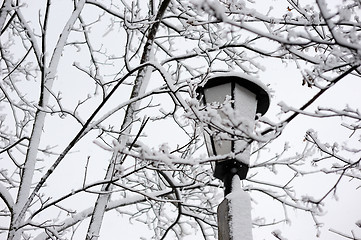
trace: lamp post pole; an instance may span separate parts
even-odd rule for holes
[[[204,85],[198,87],[199,96],[204,105],[211,104],[221,117],[237,134],[229,134],[225,137],[210,124],[211,135],[205,134],[205,140],[209,156],[222,155],[231,155],[233,159],[227,159],[215,162],[214,176],[223,181],[225,197],[217,209],[218,232],[218,240],[252,240],[252,231],[251,206],[249,194],[241,188],[240,181],[246,178],[249,166],[250,152],[250,142],[247,133],[241,132],[253,130],[255,121],[257,114],[264,114],[268,109],[270,102],[269,95],[266,87],[256,79],[254,79],[247,75],[238,73],[227,73],[229,74],[216,75],[208,79]],[[231,100],[232,113],[223,109],[226,99]]]

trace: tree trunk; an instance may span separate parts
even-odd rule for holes
[[[96,202],[86,237],[86,240],[94,240],[98,239],[102,222],[104,217],[105,211],[111,195],[111,184],[102,185],[102,191],[106,191],[110,193],[100,194]],[[164,0],[161,5],[158,12],[154,23],[149,31],[146,43],[143,52],[140,64],[142,64],[152,59],[152,50],[154,39],[159,27],[161,20],[166,9],[170,2],[170,0]],[[118,141],[125,147],[128,140],[127,137],[131,132],[131,122],[134,120],[136,111],[139,107],[140,102],[135,102],[128,105],[121,129],[125,130],[121,136],[119,136]],[[130,98],[131,99],[140,95],[145,91],[152,71],[152,67],[145,67],[138,72]],[[122,164],[120,160],[123,156],[114,153],[108,167],[105,179],[109,180],[113,177],[114,169],[117,164]]]

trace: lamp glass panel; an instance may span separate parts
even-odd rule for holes
[[[256,95],[252,92],[245,88],[237,84],[236,84],[234,92],[235,116],[235,122],[242,122],[241,127],[244,128],[248,128],[248,131],[253,131],[254,127],[255,115],[256,117],[257,102]],[[249,164],[250,154],[250,144],[245,140],[237,140],[234,144],[234,150],[236,154],[236,159],[246,164]]]
[[[231,83],[226,83],[224,84],[218,85],[208,88],[204,89],[205,101],[210,104],[216,102],[222,104],[225,100],[227,95],[230,96],[231,96]]]
[[[231,83],[226,83],[224,84],[223,84],[208,88],[204,89],[204,95],[206,103],[210,104],[213,103],[222,104],[225,100],[227,96],[231,96],[232,95],[231,88]],[[207,146],[210,155],[221,155],[228,154],[232,152],[232,142],[228,140],[223,140],[217,137],[218,136],[213,136],[212,140],[208,142],[209,141],[205,141],[212,146]],[[218,115],[219,113],[221,118],[224,118],[225,116],[219,109],[218,111]],[[213,141],[213,145],[211,144]]]
[[[254,120],[256,115],[257,103],[256,95],[254,93],[247,89],[237,84],[235,84],[234,97],[234,101],[236,114],[243,118],[247,118],[248,119],[250,123],[254,124]]]

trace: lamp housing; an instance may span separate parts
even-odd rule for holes
[[[264,115],[268,109],[270,104],[270,98],[268,92],[267,87],[257,79],[251,77],[245,74],[238,73],[217,74],[207,79],[205,83],[197,88],[198,96],[203,106],[208,106],[205,111],[216,111],[220,118],[210,118],[209,126],[210,134],[205,133],[205,142],[209,156],[213,156],[226,155],[234,157],[220,161],[217,161],[214,167],[214,176],[222,181],[227,182],[227,176],[239,175],[240,179],[245,179],[247,175],[250,155],[250,138],[245,134],[241,135],[228,132],[227,134],[222,133],[222,129],[219,129],[219,120],[225,124],[227,129],[233,129],[234,133],[244,132],[245,130],[252,131],[254,128],[254,124],[257,114]]]

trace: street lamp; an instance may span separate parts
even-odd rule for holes
[[[214,173],[215,177],[223,181],[226,195],[231,192],[231,183],[234,175],[238,175],[241,180],[246,178],[249,166],[250,150],[250,139],[245,134],[241,135],[239,133],[243,130],[247,129],[252,131],[254,127],[254,122],[258,114],[263,115],[268,109],[270,102],[269,93],[268,95],[267,87],[257,80],[247,75],[238,73],[228,73],[213,76],[206,81],[204,85],[199,86],[197,90],[203,105],[212,105],[214,110],[215,108],[222,119],[227,121],[228,129],[234,130],[234,134],[230,133],[229,134],[220,136],[214,133],[215,127],[210,123],[209,128],[213,134],[205,134],[205,140],[208,153],[211,156],[216,156],[223,155],[234,156],[230,159],[215,162]],[[231,111],[226,111],[222,108],[227,100],[231,106]]]
[[[208,112],[209,132],[205,134],[205,142],[207,147],[208,155],[213,156],[222,155],[229,156],[227,159],[216,161],[214,169],[214,176],[224,182],[225,198],[217,208],[218,234],[220,240],[252,240],[252,234],[251,205],[249,195],[241,189],[240,185],[236,185],[239,180],[245,179],[249,168],[250,150],[251,139],[248,135],[252,135],[255,120],[257,116],[265,114],[269,107],[270,103],[269,95],[266,87],[256,79],[254,79],[247,75],[238,73],[230,73],[226,74],[215,75],[210,78],[202,85],[197,88],[198,96]],[[236,189],[232,190],[232,184]]]

